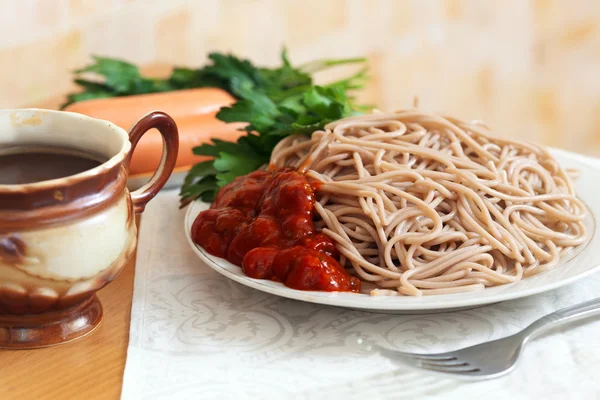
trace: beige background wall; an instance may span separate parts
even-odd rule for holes
[[[282,44],[288,45],[292,60],[298,63],[322,57],[368,56],[373,80],[362,98],[386,110],[410,106],[416,94],[425,108],[469,119],[483,119],[502,135],[529,139],[564,148],[600,155],[600,2],[596,0],[369,0],[145,0],[0,0],[0,108],[37,104],[70,91],[71,70],[86,63],[91,53],[124,58],[142,64],[176,64],[193,66],[202,64],[209,50],[230,51],[265,64],[276,64]]]

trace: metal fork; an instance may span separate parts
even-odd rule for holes
[[[525,345],[533,338],[555,327],[600,314],[600,297],[589,301],[568,307],[547,315],[537,320],[521,331],[513,335],[504,338],[449,352],[433,354],[419,354],[402,352],[382,347],[359,339],[359,343],[365,345],[368,350],[377,350],[383,355],[410,367],[424,369],[438,373],[451,374],[458,378],[469,380],[481,380],[499,377],[513,370]]]

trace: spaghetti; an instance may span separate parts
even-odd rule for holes
[[[271,165],[275,167],[291,166],[306,174],[318,187],[315,208],[320,217],[317,227],[334,240],[341,255],[341,264],[352,269],[359,278],[374,285],[373,295],[423,295],[469,291],[517,281],[555,266],[563,254],[584,242],[586,235],[584,223],[585,207],[576,196],[570,177],[545,148],[533,144],[492,137],[485,125],[424,113],[417,109],[347,118],[331,123],[310,137],[292,136],[281,141],[272,153]]]

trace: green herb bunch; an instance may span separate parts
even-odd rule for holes
[[[362,109],[348,93],[353,90],[362,88],[366,82],[365,58],[314,61],[295,68],[291,63],[284,49],[281,55],[282,65],[276,68],[257,67],[249,61],[229,54],[213,53],[209,55],[210,63],[199,69],[175,68],[170,77],[164,79],[144,77],[136,66],[125,61],[102,57],[94,57],[94,63],[76,71],[75,83],[84,88],[82,92],[69,95],[65,106],[74,102],[92,99],[160,92],[202,87],[216,87],[225,90],[237,99],[236,103],[219,111],[216,117],[225,122],[246,122],[247,135],[241,136],[235,143],[215,139],[192,150],[199,156],[209,156],[213,158],[194,165],[187,174],[180,193],[182,206],[196,199],[211,201],[222,186],[232,181],[235,177],[246,174],[267,164],[274,146],[284,137],[294,134],[309,134],[324,127],[327,123],[357,113]],[[359,64],[362,68],[352,76],[323,86],[314,85],[312,74],[341,64]],[[101,77],[101,81],[85,79],[79,74],[95,74]]]

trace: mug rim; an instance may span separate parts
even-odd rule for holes
[[[14,109],[0,109],[0,115],[6,114],[10,116],[14,113],[23,113],[32,112],[32,117],[38,114],[50,114],[61,115],[72,119],[76,119],[83,123],[91,123],[111,130],[118,134],[122,142],[119,151],[108,159],[97,166],[79,173],[59,178],[23,184],[0,184],[0,193],[13,193],[26,192],[38,190],[48,189],[65,182],[67,180],[82,180],[96,176],[104,171],[108,171],[113,168],[122,163],[129,153],[131,149],[131,143],[129,139],[129,135],[126,130],[109,121],[70,111],[55,110],[36,108],[16,108]]]

